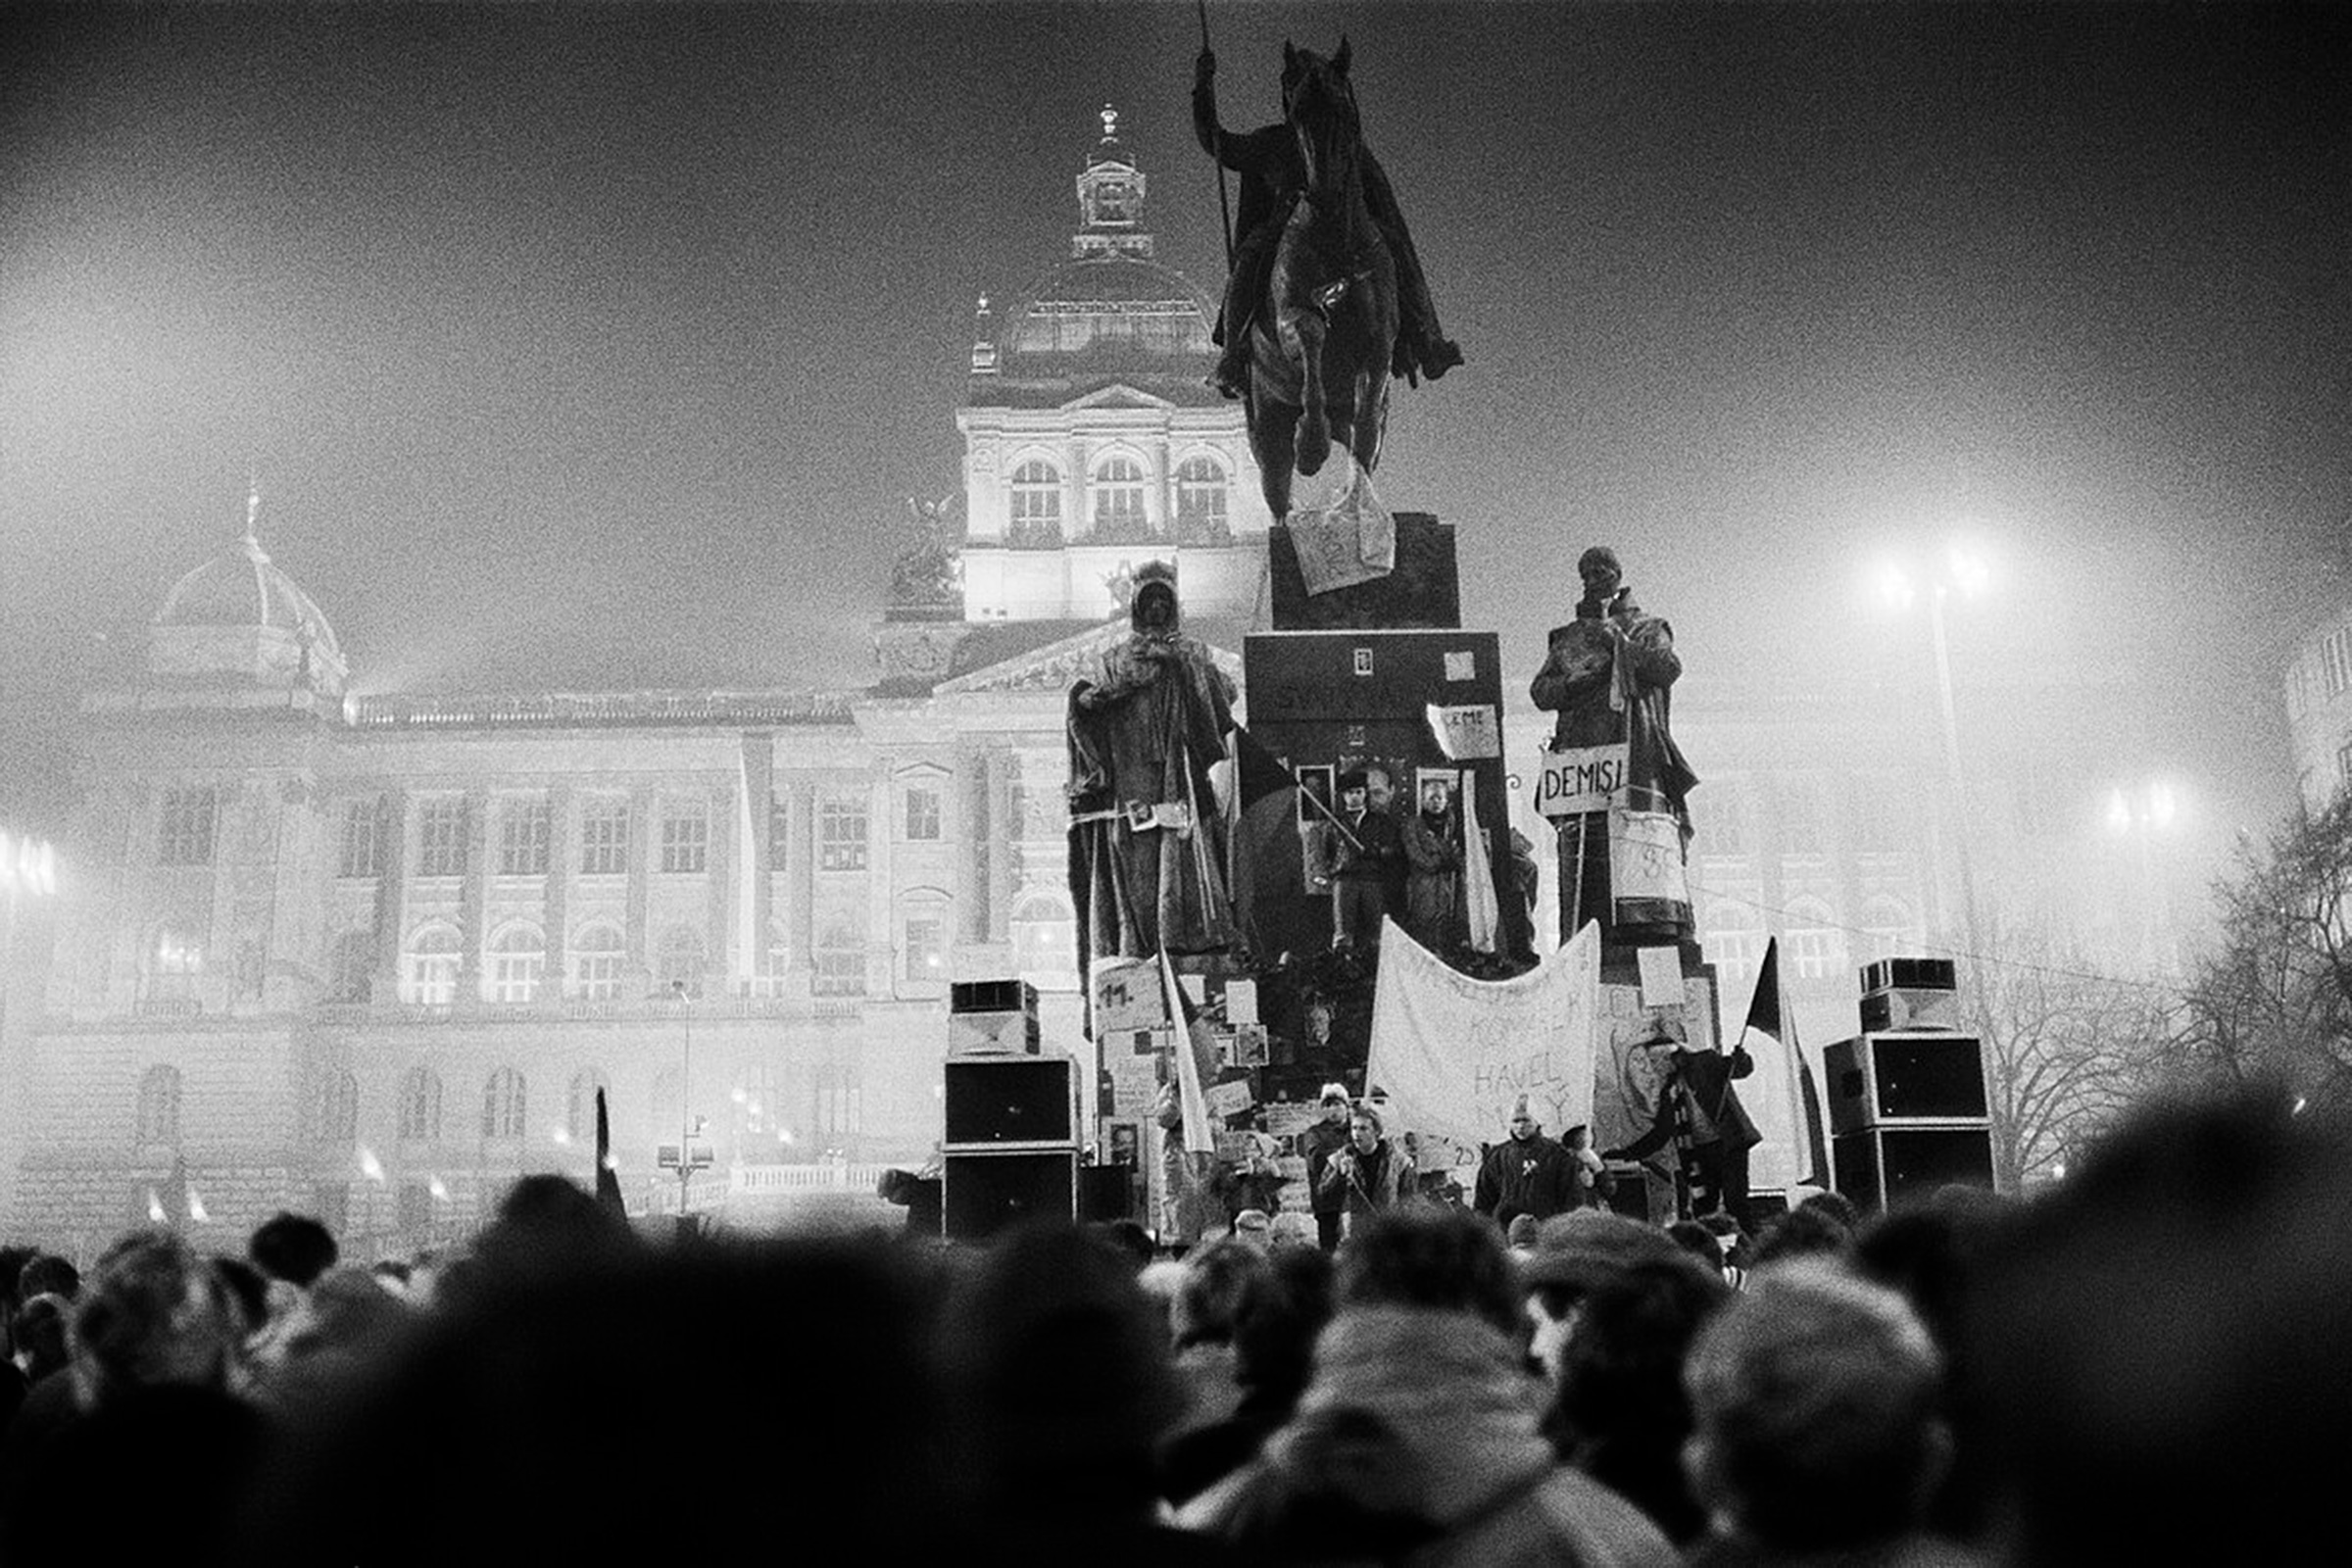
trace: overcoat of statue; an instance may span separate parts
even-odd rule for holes
[[[1212,381],[1229,395],[1246,396],[1249,428],[1269,510],[1278,520],[1288,514],[1294,474],[1315,475],[1338,444],[1367,472],[1376,466],[1385,430],[1390,375],[1438,377],[1463,361],[1459,349],[1442,334],[1414,246],[1385,172],[1364,141],[1349,74],[1350,50],[1345,38],[1330,58],[1286,44],[1282,83],[1284,122],[1245,133],[1228,132],[1219,122],[1214,96],[1215,56],[1203,48],[1197,66],[1194,101],[1195,131],[1205,151],[1243,177],[1236,247],[1216,338],[1225,350]]]

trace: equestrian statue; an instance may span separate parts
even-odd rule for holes
[[[1229,397],[1245,397],[1250,434],[1271,514],[1279,521],[1289,514],[1293,476],[1317,474],[1335,443],[1348,449],[1364,471],[1375,467],[1385,428],[1389,376],[1437,378],[1464,361],[1460,349],[1442,334],[1419,260],[1387,176],[1364,141],[1349,75],[1350,49],[1345,37],[1330,58],[1286,43],[1281,85],[1285,121],[1244,134],[1220,125],[1214,96],[1215,55],[1204,46],[1197,62],[1193,104],[1196,135],[1212,159],[1243,175],[1237,241],[1215,337],[1224,353],[1209,382]]]

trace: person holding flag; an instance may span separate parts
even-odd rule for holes
[[[1656,1118],[1651,1127],[1629,1145],[1603,1152],[1604,1160],[1640,1161],[1672,1144],[1690,1182],[1690,1211],[1700,1214],[1720,1207],[1752,1232],[1753,1224],[1748,1201],[1748,1152],[1761,1138],[1732,1083],[1754,1072],[1754,1058],[1740,1042],[1728,1056],[1718,1052],[1693,1050],[1662,1021],[1633,1050],[1648,1053],[1660,1071]]]

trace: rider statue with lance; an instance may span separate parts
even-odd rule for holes
[[[1282,87],[1286,121],[1245,133],[1230,132],[1220,125],[1214,95],[1215,55],[1204,43],[1197,62],[1192,105],[1196,134],[1202,148],[1223,167],[1241,173],[1243,181],[1229,281],[1215,335],[1224,352],[1209,383],[1229,397],[1244,396],[1250,376],[1251,316],[1264,296],[1278,242],[1309,176],[1298,135],[1289,120],[1301,56],[1286,43]],[[1443,334],[1415,248],[1385,172],[1366,148],[1360,152],[1364,204],[1396,263],[1398,323],[1389,369],[1416,386],[1421,375],[1436,379],[1464,361],[1460,348]],[[1333,63],[1345,74],[1350,51],[1343,38]]]

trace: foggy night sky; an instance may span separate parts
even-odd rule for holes
[[[128,655],[170,582],[233,542],[258,473],[264,544],[333,620],[361,690],[861,684],[906,495],[959,487],[961,399],[975,295],[1005,303],[1066,255],[1077,174],[1108,99],[1147,176],[1159,257],[1213,293],[1222,278],[1216,178],[1189,135],[1192,4],[7,10],[0,24],[0,826],[62,827],[73,702]],[[1394,176],[1465,369],[1394,399],[1382,495],[1459,524],[1466,621],[1499,628],[1518,693],[1575,594],[1574,553],[1612,542],[1642,601],[1674,620],[1694,701],[1708,682],[1918,686],[1923,626],[1880,613],[1862,586],[1871,562],[1969,531],[1996,562],[1996,593],[1952,617],[1963,725],[2001,724],[2034,682],[2124,683],[2147,714],[2141,766],[2170,767],[2233,819],[2260,822],[2290,800],[2279,677],[2287,642],[2352,589],[2352,31],[2341,12],[2252,7],[1270,5],[1212,0],[1224,118],[1241,128],[1274,118],[1280,42],[1351,43],[1367,134]]]

